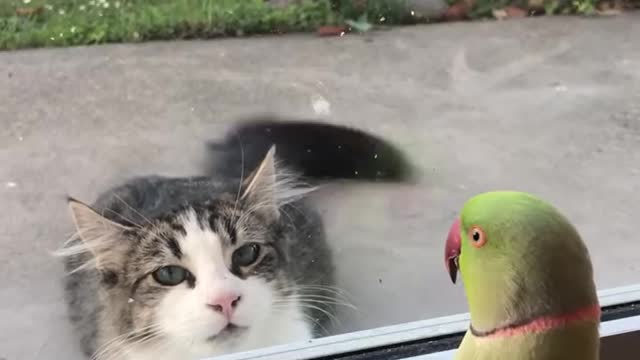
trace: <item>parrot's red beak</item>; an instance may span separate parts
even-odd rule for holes
[[[460,223],[460,219],[457,219],[452,225],[450,229],[446,243],[445,250],[445,265],[448,271],[452,281],[455,285],[458,271],[458,258],[460,254],[461,250],[461,240]]]

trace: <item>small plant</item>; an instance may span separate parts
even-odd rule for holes
[[[596,12],[598,0],[545,0],[544,5],[545,14],[550,15],[562,14],[565,15],[571,14],[588,15],[594,15]]]
[[[329,0],[306,0],[285,8],[275,8],[263,0],[0,0],[0,49],[9,49],[48,46],[70,46],[102,43],[194,38],[208,38],[231,35],[312,31],[318,26],[337,21],[336,14],[331,8]]]
[[[596,1],[594,0],[573,0],[572,5],[574,9],[577,14],[586,15],[591,15],[595,14],[596,10]]]
[[[373,27],[373,26],[369,21],[366,13],[360,16],[357,21],[351,20],[346,20],[345,23],[351,27],[353,29],[359,32],[366,32],[370,31]]]
[[[561,8],[560,2],[557,0],[548,0],[544,2],[544,6],[545,14],[550,15],[557,14],[559,9]]]

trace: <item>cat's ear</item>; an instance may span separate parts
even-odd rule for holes
[[[122,264],[128,241],[124,240],[124,235],[130,228],[116,223],[106,218],[87,205],[75,199],[69,198],[68,205],[79,236],[82,242],[81,246],[81,250],[89,251],[94,257],[96,261],[96,267],[99,269],[118,267]]]
[[[241,199],[252,203],[260,211],[264,214],[277,219],[279,215],[277,193],[277,176],[275,156],[275,145],[270,148],[262,162],[244,182],[243,186],[244,190]]]

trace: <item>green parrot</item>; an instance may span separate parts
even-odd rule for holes
[[[455,360],[595,360],[599,358],[599,333],[600,311],[589,253],[576,229],[558,210],[544,201],[526,193],[510,191],[496,191],[477,195],[466,202],[459,218],[450,229],[445,249],[445,264],[454,284],[459,269],[462,277],[470,313],[471,323],[455,356]]]

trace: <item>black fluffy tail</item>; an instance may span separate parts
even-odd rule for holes
[[[222,173],[238,176],[243,170],[246,175],[257,168],[271,146],[276,145],[276,158],[307,179],[326,180],[346,179],[376,181],[399,182],[409,181],[413,175],[413,169],[403,153],[390,143],[378,137],[357,129],[311,121],[287,121],[270,117],[261,117],[242,122],[230,130],[222,141],[209,143],[209,150],[215,159],[208,165],[207,174]]]

